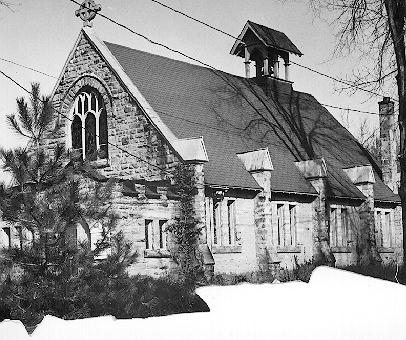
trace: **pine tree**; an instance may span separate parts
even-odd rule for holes
[[[28,138],[29,142],[27,147],[13,150],[0,149],[0,155],[3,161],[3,169],[12,175],[13,183],[8,187],[3,184],[0,189],[0,208],[3,220],[9,222],[18,232],[17,243],[1,252],[0,261],[0,272],[6,280],[0,284],[0,314],[22,320],[27,327],[35,327],[45,315],[49,314],[68,319],[107,314],[105,302],[99,300],[100,295],[106,299],[117,292],[117,286],[128,284],[127,267],[135,258],[130,245],[124,238],[122,232],[116,232],[117,217],[112,210],[112,196],[116,181],[98,182],[89,177],[88,165],[81,161],[69,161],[67,153],[63,146],[57,145],[51,150],[44,150],[41,143],[48,133],[53,133],[54,111],[50,97],[40,97],[39,84],[33,84],[29,106],[23,97],[17,100],[18,114],[8,116],[9,123],[16,132]],[[88,238],[82,242],[77,237],[77,228],[83,228]],[[98,241],[91,240],[92,228],[97,228],[98,234]],[[17,271],[20,275],[11,275]]]

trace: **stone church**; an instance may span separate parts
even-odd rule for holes
[[[245,65],[245,78],[103,41],[91,26],[88,19],[85,23],[63,67],[52,94],[55,106],[61,113],[58,119],[59,133],[46,141],[49,147],[60,141],[79,157],[89,160],[95,180],[118,179],[120,189],[115,200],[115,208],[120,216],[120,227],[139,255],[137,262],[130,269],[131,273],[158,275],[168,272],[173,264],[168,249],[168,236],[165,228],[176,215],[179,198],[173,186],[173,168],[180,162],[189,164],[194,170],[196,178],[195,214],[203,227],[198,246],[206,267],[217,273],[241,273],[261,270],[270,265],[292,268],[295,264],[319,258],[326,247],[331,251],[336,266],[358,263],[360,255],[360,243],[367,233],[376,245],[375,249],[384,263],[401,263],[403,250],[400,199],[396,193],[396,167],[395,116],[393,103],[388,97],[379,102],[382,162],[378,162],[312,95],[294,90],[289,75],[291,55],[302,56],[301,52],[284,33],[248,21],[230,51],[230,58],[241,57]],[[2,240],[12,244],[11,227],[4,227]],[[91,230],[77,233],[94,242],[98,234]]]

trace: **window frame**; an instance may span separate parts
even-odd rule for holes
[[[350,210],[351,206],[336,204],[329,204],[328,210],[329,218],[329,244],[333,252],[351,252],[351,246],[354,241],[353,238],[353,234],[350,225],[350,218],[351,214]],[[347,216],[345,227],[343,225],[343,211],[346,211],[345,215]],[[332,223],[332,212],[333,208],[335,212],[335,224]]]
[[[272,242],[276,247],[278,253],[301,253],[301,244],[298,239],[298,227],[300,223],[300,219],[298,215],[298,208],[300,203],[289,201],[276,200],[272,201],[273,207],[271,208],[272,214],[272,219],[271,223],[273,232]],[[292,229],[292,212],[294,212],[294,225]]]
[[[389,208],[384,208],[374,207],[374,217],[375,225],[374,223],[375,239],[376,245],[379,251],[389,250],[393,249],[396,243],[395,235],[394,216],[394,210]],[[377,216],[379,215],[381,216],[380,221],[380,231],[377,227]],[[389,216],[389,225],[386,225],[386,216]],[[377,242],[381,236],[382,242]],[[386,234],[387,240],[384,234],[388,232],[387,236]],[[388,240],[390,242],[384,242]],[[384,221],[384,224],[381,222]],[[385,229],[384,231],[383,224]]]
[[[81,150],[81,155],[82,159],[85,159],[92,155],[87,153],[86,147],[87,133],[86,124],[89,114],[93,115],[95,119],[95,135],[96,159],[89,159],[92,160],[109,160],[108,145],[108,135],[107,112],[102,96],[98,91],[92,88],[85,88],[80,91],[75,98],[75,99],[69,114],[69,122],[66,127],[67,129],[66,133],[67,145],[68,150]],[[73,149],[73,142],[72,133],[74,132],[73,125],[76,117],[78,117],[81,123],[81,141],[82,147]],[[105,125],[104,127],[105,131],[100,131],[101,122]],[[102,141],[101,138],[107,139]],[[88,107],[85,106],[87,102]],[[103,151],[106,154],[102,154]]]
[[[207,214],[209,215],[208,224],[208,232],[210,239],[211,251],[214,253],[241,253],[242,248],[237,239],[237,211],[236,207],[238,198],[225,196],[220,197],[208,197],[207,203],[208,205]],[[230,216],[232,220],[230,225]]]
[[[144,242],[145,246],[144,253],[144,258],[166,258],[171,257],[170,253],[168,249],[168,233],[165,229],[168,222],[169,224],[169,219],[165,218],[146,218],[143,220],[144,226]]]

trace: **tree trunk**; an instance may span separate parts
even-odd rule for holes
[[[406,256],[405,246],[406,242],[406,72],[405,74],[406,67],[405,44],[404,36],[405,10],[405,4],[404,0],[385,0],[385,6],[388,17],[388,22],[395,53],[397,66],[397,81],[399,104],[399,114],[400,144],[400,149],[399,158],[401,174],[399,193],[402,205],[402,216],[403,238],[404,259]]]

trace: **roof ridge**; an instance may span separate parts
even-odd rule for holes
[[[264,28],[272,30],[283,34],[286,35],[283,31],[278,30],[264,25],[263,24],[259,24],[250,20],[247,21],[251,24],[252,24],[263,27]]]
[[[220,72],[229,76],[235,77],[241,79],[245,79],[245,77],[237,75],[218,69],[214,67],[210,67],[202,65],[195,64],[185,61],[177,59],[175,59],[157,54],[145,51],[127,46],[107,41],[103,40],[103,41],[106,45],[111,44],[109,45],[113,45],[133,51],[139,52],[145,54],[164,59],[172,61],[181,63],[198,68],[208,70],[213,72],[214,71]]]
[[[139,52],[146,55],[150,55],[156,57],[176,62],[181,63],[198,68],[208,70],[213,72],[216,71],[229,76],[242,80],[248,81],[260,86],[256,83],[254,78],[247,78],[218,69],[196,64],[181,60],[177,59],[173,59],[169,57],[145,51],[116,43],[103,40],[103,43],[113,45],[133,51]],[[311,93],[299,91],[292,88],[292,92],[299,94],[304,94],[312,97],[317,103],[321,105],[315,97]]]

